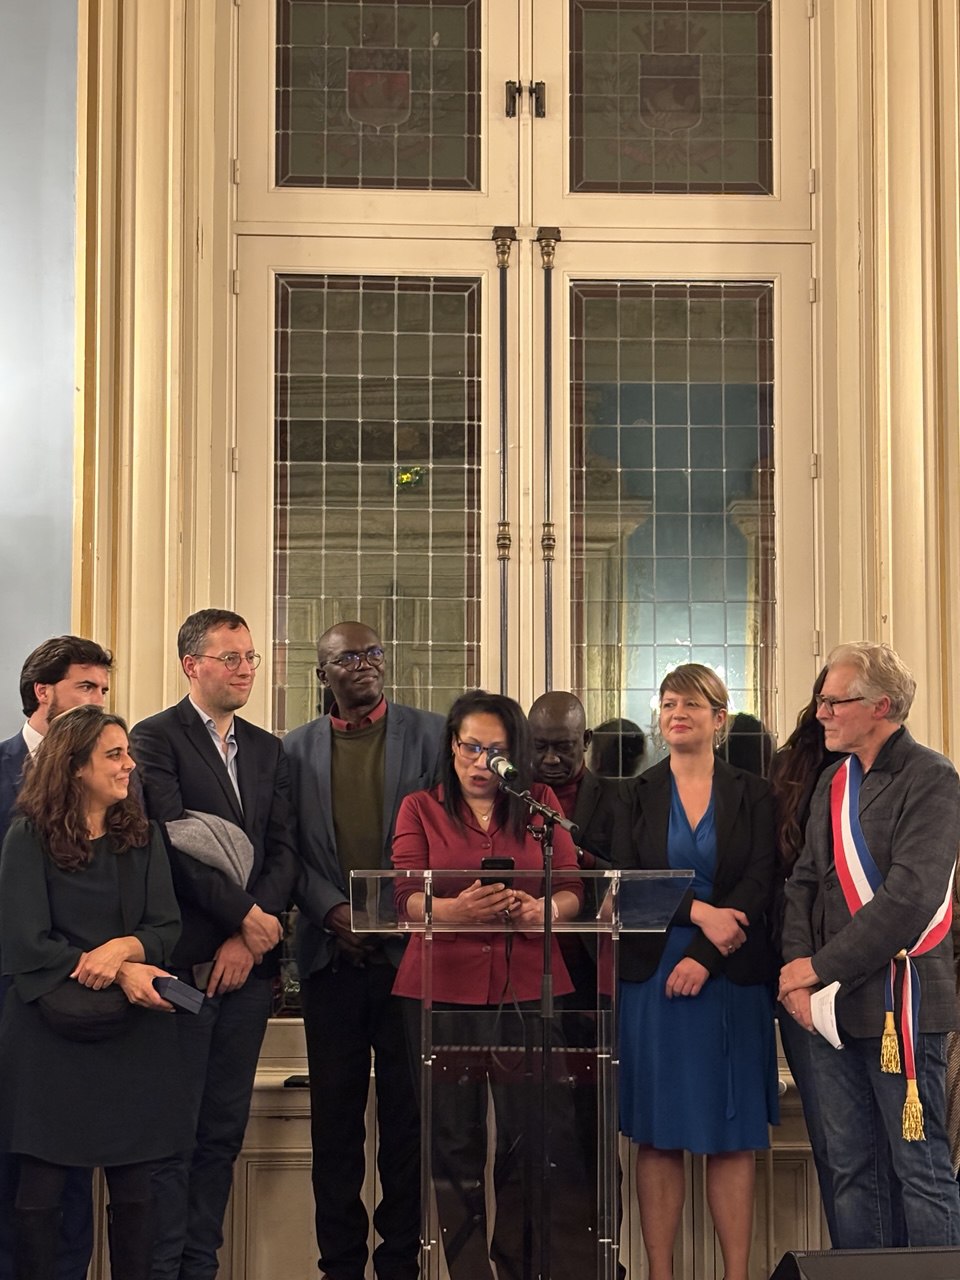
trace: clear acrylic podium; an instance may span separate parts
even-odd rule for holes
[[[422,971],[419,1007],[410,1001],[411,1070],[419,1070],[421,1089],[422,1280],[617,1280],[620,1224],[617,1100],[617,954],[626,934],[665,931],[694,876],[688,871],[583,871],[584,905],[577,920],[553,923],[554,940],[575,988],[573,993],[534,1001],[516,999],[508,977],[517,927],[512,924],[469,926],[434,921],[433,901],[455,895],[480,875],[541,896],[541,872],[442,871],[350,872],[352,922],[355,931],[420,937]],[[479,953],[501,946],[507,980],[492,1002],[482,1006],[437,1001],[433,993],[459,935],[483,935]],[[424,894],[425,921],[408,919],[396,908],[406,889]],[[555,963],[555,990],[563,990]],[[555,879],[571,879],[566,868]]]

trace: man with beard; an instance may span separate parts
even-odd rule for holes
[[[243,1141],[260,1050],[270,1010],[282,930],[279,918],[290,902],[296,872],[287,762],[277,738],[235,714],[248,702],[259,660],[244,618],[229,610],[206,609],[192,615],[180,627],[177,649],[190,692],[180,703],[137,724],[129,735],[141,775],[147,814],[164,829],[183,927],[170,969],[177,977],[204,989],[207,997],[197,1015],[179,1020],[184,1084],[196,1127],[196,1147],[156,1166],[153,1179],[158,1220],[152,1280],[211,1280],[217,1273],[223,1221],[232,1182],[233,1165]],[[227,858],[202,861],[188,852],[182,834],[188,812],[244,850],[241,869],[230,871]]]
[[[27,756],[35,754],[52,719],[61,712],[86,703],[102,706],[108,693],[112,654],[93,641],[70,634],[46,640],[28,656],[21,671],[20,692],[26,722],[18,733],[0,744],[0,843],[9,827]]]
[[[381,1197],[372,1219],[380,1240],[373,1257],[377,1280],[417,1280],[420,1238],[419,1115],[399,998],[391,994],[400,951],[396,941],[352,932],[348,889],[350,870],[392,870],[390,853],[397,811],[405,795],[433,785],[445,721],[440,715],[389,702],[384,697],[385,653],[378,635],[362,622],[350,621],[332,627],[317,640],[318,680],[335,698],[329,713],[289,733],[283,742],[290,764],[301,863],[297,949],[308,1056],[312,1116],[313,1180],[321,1273],[330,1280],[363,1280],[367,1259],[368,1219],[361,1195],[365,1171],[365,1117],[372,1055],[375,1065]]]
[[[109,688],[112,654],[94,641],[72,635],[62,635],[43,642],[27,658],[21,671],[20,690],[23,712],[27,718],[20,732],[0,744],[0,845],[13,818],[25,764],[41,744],[51,721],[60,713],[86,703],[103,706]],[[90,1170],[70,1169],[64,1188],[57,1269],[58,1280],[84,1280],[91,1257],[93,1238]],[[19,1172],[19,1158],[5,1154],[0,1157],[0,1280],[12,1280],[14,1273],[12,1216]],[[9,977],[0,978],[0,1005],[9,985]]]

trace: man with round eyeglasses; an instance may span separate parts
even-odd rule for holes
[[[886,644],[845,644],[831,652],[816,709],[827,749],[845,758],[822,774],[811,804],[804,848],[787,882],[780,997],[786,1011],[811,1034],[811,1064],[834,1188],[837,1249],[891,1248],[894,1225],[883,1212],[885,1188],[894,1173],[900,1184],[908,1244],[912,1247],[960,1245],[960,1206],[946,1131],[945,1038],[958,1025],[950,915],[960,824],[960,780],[948,759],[914,741],[905,725],[917,685],[898,655]],[[813,1028],[811,994],[838,981],[835,1012],[843,1049],[840,1053]]]
[[[230,610],[206,609],[187,617],[178,634],[178,654],[190,689],[183,701],[135,725],[130,736],[148,816],[159,822],[166,838],[183,925],[170,972],[205,991],[207,997],[198,1015],[178,1020],[187,1101],[196,1119],[195,1149],[157,1164],[153,1178],[158,1223],[151,1280],[214,1280],[235,1159],[243,1142],[259,1055],[271,1006],[273,979],[279,966],[280,917],[291,901],[296,871],[287,761],[278,738],[235,714],[247,704],[260,660],[244,618]],[[243,883],[222,860],[202,861],[179,846],[166,827],[179,831],[185,818],[198,816],[247,846],[252,866]]]
[[[379,1135],[377,1158],[382,1195],[372,1218],[380,1241],[373,1253],[377,1280],[417,1280],[420,1244],[419,1111],[398,999],[391,991],[402,948],[397,940],[352,932],[348,889],[350,871],[392,870],[391,845],[397,812],[404,796],[434,784],[445,721],[441,715],[391,702],[384,697],[386,662],[381,638],[364,622],[346,621],[329,628],[317,641],[317,674],[321,690],[333,699],[328,713],[290,732],[283,741],[291,771],[301,869],[296,898],[300,909],[296,940],[310,1077],[315,1215],[321,1274],[332,1280],[364,1280],[369,1225],[361,1194],[365,1176],[365,1114],[373,1059]]]

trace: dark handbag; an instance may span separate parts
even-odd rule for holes
[[[87,988],[69,976],[51,991],[39,997],[36,1003],[43,1019],[54,1032],[66,1039],[77,1042],[93,1042],[111,1039],[119,1034],[127,1024],[132,1006],[122,988],[115,983],[101,989]],[[129,860],[118,854],[118,880],[121,914],[125,933],[132,933],[134,925],[131,898],[131,874]]]
[[[64,1038],[72,1041],[91,1042],[106,1040],[115,1037],[126,1025],[131,1005],[122,989],[114,984],[99,990],[83,986],[74,979],[68,978],[51,991],[38,998],[37,1003],[41,1015],[50,1028]]]

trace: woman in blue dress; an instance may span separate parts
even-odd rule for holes
[[[766,922],[776,871],[773,807],[766,782],[726,764],[714,754],[726,722],[728,691],[712,669],[693,663],[679,666],[664,679],[660,689],[659,730],[670,756],[628,785],[618,817],[614,845],[615,862],[621,869],[693,869],[695,876],[691,890],[665,934],[625,935],[620,950],[620,1111],[622,1131],[637,1145],[637,1194],[650,1280],[671,1280],[673,1248],[685,1198],[684,1151],[707,1155],[707,1196],[724,1259],[726,1280],[747,1280],[752,1224],[756,1150],[769,1147],[768,1125],[778,1120],[776,1054],[771,985],[777,970]]]

